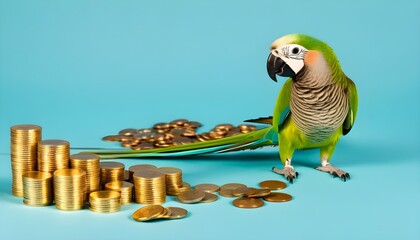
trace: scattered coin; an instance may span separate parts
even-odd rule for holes
[[[256,189],[255,193],[249,195],[246,197],[256,198],[263,197],[269,195],[271,192],[271,190],[267,189]]]
[[[180,202],[185,203],[196,203],[201,201],[205,196],[205,192],[198,190],[187,190],[178,194],[177,198]]]
[[[164,207],[163,207],[160,205],[148,205],[137,210],[132,214],[132,218],[137,221],[146,221],[151,220],[158,217],[159,216],[164,212]]]
[[[256,192],[256,189],[254,188],[243,187],[239,187],[232,190],[232,195],[236,197],[240,197],[245,196],[252,194]]]
[[[205,192],[209,192],[210,193],[219,191],[220,187],[218,185],[212,184],[199,184],[195,186],[194,189],[200,190]]]
[[[240,187],[247,187],[246,185],[238,183],[227,183],[229,184],[222,185],[220,188],[219,193],[221,196],[228,197],[236,197],[233,194],[233,190]]]
[[[208,203],[216,201],[218,198],[218,196],[212,193],[204,192],[205,194],[204,198],[199,202],[205,203]]]
[[[273,190],[280,190],[286,188],[287,185],[284,182],[276,180],[268,180],[264,181],[259,184],[261,188]]]
[[[176,207],[168,207],[168,209],[169,209],[171,213],[170,216],[164,218],[173,219],[177,219],[184,218],[188,213],[188,211],[182,208]]]
[[[253,198],[243,197],[244,198],[239,198],[234,200],[233,203],[233,205],[239,208],[258,208],[264,205],[264,202],[261,200],[257,198]]]
[[[271,202],[286,202],[291,200],[292,198],[292,196],[288,194],[284,193],[273,192],[263,198],[265,200]]]

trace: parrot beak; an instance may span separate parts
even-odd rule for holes
[[[268,74],[273,81],[277,82],[276,75],[279,75],[285,77],[294,77],[295,75],[294,71],[279,57],[277,57],[270,53],[267,60],[267,70]]]

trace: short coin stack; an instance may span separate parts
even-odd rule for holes
[[[71,168],[84,170],[86,173],[86,195],[89,196],[90,192],[98,191],[99,190],[100,182],[100,158],[96,154],[86,153],[81,153],[77,154],[74,154],[70,156],[70,162]]]
[[[62,140],[44,140],[38,143],[38,170],[42,172],[54,173],[55,170],[64,169],[69,168],[69,164],[70,146],[69,142]]]
[[[106,190],[101,190],[103,191],[98,191],[90,193],[89,197],[89,201],[90,207],[88,208],[92,211],[102,213],[110,213],[119,211],[121,207],[121,197],[120,193],[116,191]]]
[[[120,142],[121,146],[135,150],[147,150],[157,148],[161,148],[192,143],[208,141],[247,133],[257,130],[256,126],[247,124],[242,124],[235,127],[231,124],[220,124],[216,126],[208,132],[196,133],[197,129],[202,126],[201,123],[194,121],[190,121],[186,119],[177,119],[170,122],[163,122],[154,124],[152,128],[145,128],[141,129],[129,128],[119,131],[118,135],[111,135],[103,137],[103,141],[116,142]]]
[[[101,162],[100,165],[100,179],[102,187],[104,187],[106,183],[110,182],[119,181],[123,181],[124,179],[124,168],[125,168],[124,164],[123,164],[119,162]]]
[[[23,187],[22,174],[28,171],[37,171],[37,145],[41,138],[41,127],[34,125],[15,125],[10,128],[11,132],[11,157],[12,179],[12,194],[19,197],[23,197]]]
[[[133,198],[133,187],[134,185],[132,183],[124,181],[120,181],[116,182],[110,182],[105,184],[105,189],[110,190],[116,191],[120,192],[121,196],[121,205],[123,205],[131,203]]]
[[[161,167],[156,170],[166,175],[166,190],[167,194],[168,192],[170,193],[175,191],[183,186],[182,174],[182,170],[178,168],[168,167]]]
[[[53,196],[52,181],[53,177],[52,174],[36,171],[29,171],[22,174],[23,180],[23,195],[24,199],[23,201],[25,205],[32,206],[45,206],[52,205],[53,201]]]
[[[56,208],[62,210],[79,210],[83,209],[86,203],[86,192],[85,194],[86,186],[86,172],[82,170],[78,169],[62,169],[54,171],[54,193]]]
[[[166,208],[160,205],[148,205],[137,210],[132,214],[132,218],[136,221],[142,222],[149,221],[157,219],[177,219],[185,217],[188,213],[188,211],[182,208],[176,207],[168,207]]]
[[[133,175],[134,184],[135,188],[135,200],[137,203],[148,204],[161,204],[165,202],[166,198],[166,181],[165,174],[155,171],[151,170],[149,171],[143,171],[135,172]]]

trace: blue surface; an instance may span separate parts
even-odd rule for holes
[[[335,1],[155,1],[148,3],[144,1],[1,1],[0,6],[0,163],[0,223],[2,239],[41,239],[58,236],[62,239],[117,239],[135,236],[142,239],[179,239],[254,239],[259,238],[314,239],[419,239],[420,217],[420,163],[419,118],[420,12],[419,1]],[[182,117],[206,123],[204,130],[220,122],[240,123],[245,119],[271,115],[275,100],[282,83],[274,84],[264,70],[269,46],[277,37],[294,32],[306,33],[326,41],[334,48],[347,75],[357,83],[360,99],[359,113],[354,129],[339,144],[331,162],[351,173],[352,179],[345,183],[313,169],[319,162],[318,151],[297,152],[292,162],[301,177],[284,191],[294,196],[294,201],[282,204],[268,203],[260,209],[246,210],[235,208],[227,198],[208,204],[184,205],[169,197],[165,206],[183,206],[192,214],[183,220],[140,223],[130,220],[131,213],[142,205],[126,205],[119,213],[104,215],[88,211],[68,212],[58,211],[54,207],[34,208],[24,206],[20,199],[12,196],[9,150],[9,127],[16,124],[33,123],[43,126],[43,139],[59,138],[70,141],[73,147],[109,147],[99,139],[126,127],[146,127],[158,121],[166,121]],[[268,148],[251,152],[173,160],[122,160],[127,165],[146,163],[183,168],[185,180],[191,184],[241,182],[255,187],[258,182],[268,179],[283,179],[270,171],[273,165],[280,165],[276,149]]]

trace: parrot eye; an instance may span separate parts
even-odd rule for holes
[[[297,54],[299,52],[299,48],[296,47],[292,49],[292,53],[295,54]]]

